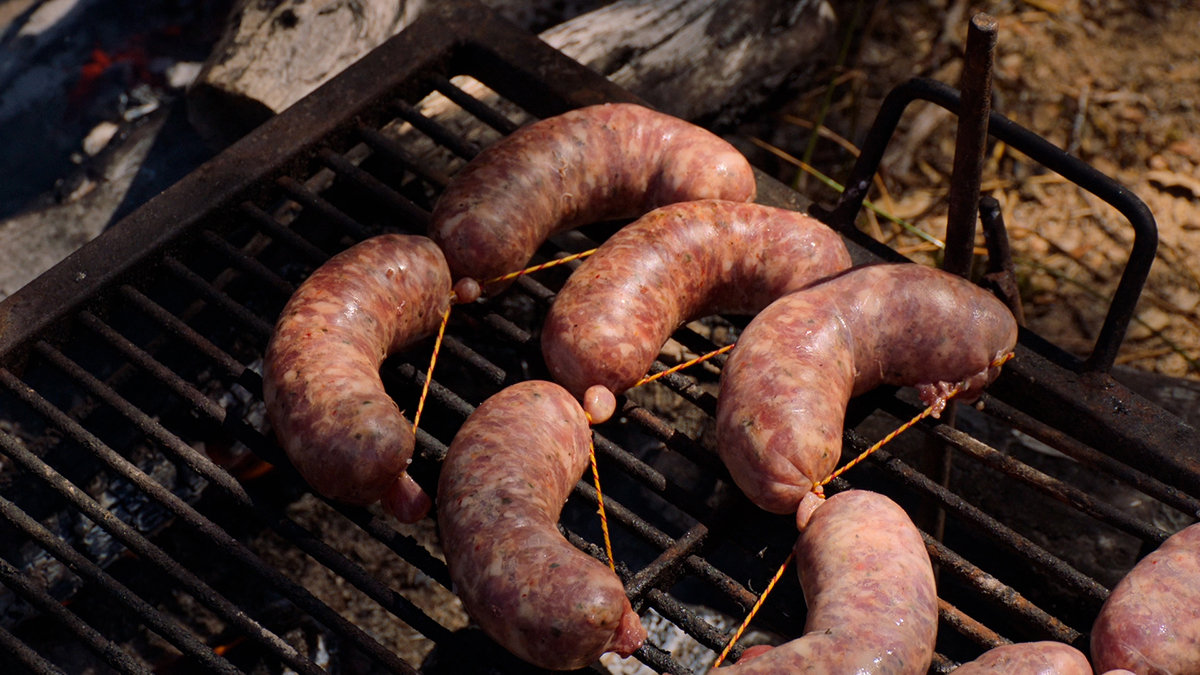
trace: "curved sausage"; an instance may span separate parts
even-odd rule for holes
[[[555,526],[564,503],[588,463],[590,432],[584,411],[568,392],[551,382],[529,381],[512,385],[485,401],[466,421],[450,445],[441,473],[438,491],[438,516],[443,548],[455,590],[469,613],[495,641],[523,660],[548,669],[572,669],[587,666],[608,650],[627,656],[641,645],[646,633],[625,594],[622,583],[607,566],[570,545]]]
[[[1052,641],[1012,644],[994,648],[986,652],[977,659],[961,665],[952,672],[958,675],[1092,675],[1092,669],[1085,655],[1078,650],[1066,644]]]
[[[1200,524],[1195,524],[1173,535],[1156,550],[1142,559],[1114,589],[1103,606],[1092,629],[1091,648],[1093,660],[1098,674],[1113,669],[1124,669],[1142,675],[1195,675],[1200,673]]]
[[[935,644],[938,614],[934,575],[923,539],[903,509],[883,495],[854,489],[831,497],[811,515],[795,547],[798,570],[809,612],[802,637],[773,649],[744,657],[734,666],[716,671],[724,675],[779,675],[801,673],[808,675],[925,675],[931,663]]]
[[[388,510],[409,523],[423,517],[430,501],[405,472],[415,446],[411,425],[385,390],[378,371],[383,361],[390,354],[436,331],[451,296],[451,277],[440,250],[431,240],[420,236],[382,235],[353,246],[323,264],[295,291],[278,320],[264,359],[264,398],[274,431],[296,469],[319,494],[355,505],[367,505],[383,497]]]
[[[707,131],[682,120],[632,104],[604,104],[575,110],[522,128],[488,148],[461,170],[442,194],[433,211],[428,235],[442,247],[454,277],[467,276],[483,281],[521,269],[548,235],[592,222],[637,216],[657,207],[676,202],[710,198],[751,201],[757,192],[754,174],[747,160],[731,145]]]
[[[716,418],[718,451],[739,487],[759,506],[774,513],[795,513],[801,498],[832,471],[840,457],[844,414],[849,399],[882,384],[917,386],[927,404],[932,404],[955,383],[966,382],[961,400],[970,400],[999,373],[988,365],[1014,348],[1018,328],[1009,310],[988,292],[954,275],[913,264],[863,266],[774,302],[748,325],[732,351],[723,371]]]
[[[618,394],[633,386],[646,373],[671,334],[685,322],[716,313],[754,314],[781,296],[851,266],[851,260],[840,236],[819,221],[792,211],[753,204],[709,200],[670,205],[653,211],[615,234],[571,276],[554,301],[543,328],[542,350],[554,379],[578,397],[597,383]]]

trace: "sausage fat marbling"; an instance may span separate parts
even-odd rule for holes
[[[411,460],[414,442],[411,424],[385,391],[378,371],[383,361],[390,354],[434,332],[451,297],[451,277],[439,247],[423,236],[383,235],[362,242],[325,262],[298,288],[281,313],[264,359],[264,400],[277,438],[302,476],[323,496],[362,506],[384,498],[385,507],[403,521],[412,522],[423,517],[430,501],[405,471]]]
[[[438,495],[438,516],[444,551],[455,590],[471,617],[495,640],[521,659],[548,669],[584,668],[607,650],[627,656],[641,645],[646,633],[625,594],[622,583],[607,566],[570,545],[555,527],[564,503],[588,464],[590,431],[583,409],[567,391],[550,382],[528,381],[508,387],[484,402],[466,421],[451,444],[441,472]]]
[[[429,234],[443,249],[454,277],[471,277],[481,282],[522,268],[548,235],[592,222],[637,216],[657,207],[677,202],[711,198],[750,202],[756,194],[755,176],[747,160],[731,145],[707,131],[682,120],[632,104],[604,104],[576,110],[529,125],[489,147],[462,169],[442,194],[433,211]]]
[[[749,324],[733,349],[723,371],[716,416],[717,449],[739,487],[759,506],[774,513],[794,513],[804,495],[831,472],[840,457],[845,410],[848,400],[881,384],[917,386],[928,404],[956,383],[967,383],[960,400],[969,400],[999,373],[988,365],[1014,347],[1018,326],[1006,307],[986,291],[954,275],[913,264],[863,266],[775,301]]]
[[[1169,537],[1159,548],[1142,559],[1114,589],[1103,606],[1092,629],[1091,649],[1097,673],[1123,668],[1139,675],[1200,675],[1200,524],[1195,524]]]
[[[714,671],[723,675],[779,675],[801,673],[808,675],[925,675],[931,663],[936,639],[938,612],[934,575],[923,539],[903,509],[883,495],[854,489],[834,496],[816,508],[807,522],[795,547],[798,571],[809,611],[802,638],[742,660],[734,666]]]
[[[687,321],[716,313],[754,314],[781,296],[850,266],[850,257],[839,235],[817,220],[796,212],[764,206],[717,200],[705,200],[667,206],[653,211],[615,234],[573,274],[556,297],[545,324],[542,340],[543,354],[554,378],[578,397],[593,385],[601,385],[618,394],[632,386],[645,374],[672,333]]]
[[[1078,650],[1066,644],[1050,641],[1012,644],[994,648],[986,652],[977,659],[959,666],[952,673],[959,675],[1092,675],[1092,669],[1085,655]]]

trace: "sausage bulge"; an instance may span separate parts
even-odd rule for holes
[[[771,304],[745,328],[723,370],[716,415],[718,451],[737,484],[755,504],[773,513],[795,513],[802,498],[834,469],[840,457],[844,416],[848,400],[881,384],[917,387],[926,403],[933,404],[955,383],[966,383],[959,400],[972,401],[1000,370],[989,365],[1014,348],[1018,326],[1006,306],[984,290],[947,272],[911,264],[863,266],[782,298]]]
[[[795,558],[809,612],[802,637],[768,651],[759,652],[731,667],[714,671],[726,675],[779,675],[797,673],[809,675],[926,675],[932,659],[936,637],[938,613],[934,575],[923,539],[903,509],[883,495],[853,489],[831,497],[813,512],[795,546]]]
[[[484,150],[455,176],[435,205],[428,235],[442,247],[455,278],[466,276],[482,282],[522,268],[549,235],[593,222],[637,216],[665,204],[711,198],[748,202],[754,198],[757,189],[751,165],[733,146],[706,130],[679,119],[632,104],[604,104],[576,110],[528,125]],[[501,284],[493,284],[490,291],[502,290]]]
[[[1091,651],[1097,674],[1121,668],[1142,675],[1195,675],[1200,673],[1200,524],[1195,524],[1171,536],[1159,548],[1142,559],[1115,587],[1103,606],[1092,629]]]
[[[759,205],[707,199],[658,208],[610,237],[572,276],[557,295],[546,320],[542,338],[543,354],[554,378],[579,398],[591,386],[602,385],[617,395],[634,385],[650,368],[663,345],[683,323],[716,313],[755,314],[779,297],[851,266],[851,260],[840,236],[819,221],[796,212]]]
[[[284,308],[269,342],[264,360],[264,398],[272,425],[290,460],[309,484],[323,496],[356,505],[370,504],[387,495],[385,506],[399,518],[410,522],[422,518],[430,500],[405,472],[415,447],[411,425],[385,390],[378,371],[386,356],[436,331],[451,296],[451,277],[440,249],[426,237],[393,234],[370,238],[331,258],[300,285]]]
[[[961,665],[951,672],[959,675],[1092,675],[1092,669],[1085,655],[1078,650],[1066,644],[1052,641],[1011,644],[991,649],[975,660]]]
[[[629,657],[647,636],[616,575],[604,564],[570,545],[556,527],[563,504],[588,464],[590,431],[583,409],[567,391],[548,381],[527,381],[510,386],[483,402],[463,425],[450,445],[441,473],[438,491],[438,517],[443,548],[454,588],[467,611],[494,640],[519,657],[540,667],[561,670],[585,667],[607,650]]]

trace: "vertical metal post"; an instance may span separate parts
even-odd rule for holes
[[[981,285],[990,290],[1010,309],[1019,325],[1024,326],[1025,320],[1013,261],[1005,224],[999,202],[991,196],[984,196],[979,200],[980,216],[988,252],[988,264]]]
[[[945,270],[964,277],[969,275],[972,263],[982,171],[988,133],[993,69],[998,29],[996,18],[981,12],[972,18],[968,31],[965,60],[961,86],[962,93],[950,190],[945,252],[943,266]]]

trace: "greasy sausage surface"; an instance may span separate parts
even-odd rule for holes
[[[484,402],[466,421],[450,445],[441,473],[437,498],[442,544],[455,590],[471,617],[497,642],[522,659],[549,669],[572,669],[587,666],[607,650],[629,656],[647,635],[625,594],[622,583],[607,566],[570,545],[555,527],[564,503],[588,462],[590,430],[582,408],[564,389],[550,382],[528,381],[508,387]]]
[[[1069,645],[1051,641],[1023,643],[1000,646],[987,651],[976,660],[963,664],[952,672],[958,675],[1092,675],[1092,669],[1085,655]]]
[[[522,268],[548,235],[592,222],[636,216],[665,204],[709,198],[749,201],[756,195],[756,183],[749,162],[731,145],[709,132],[677,118],[631,104],[604,104],[576,110],[523,127],[485,150],[460,171],[440,197],[433,212],[429,235],[442,247],[454,277],[473,277],[481,282]]]
[[[1200,524],[1195,524],[1173,535],[1156,550],[1143,558],[1114,589],[1102,608],[1092,630],[1091,647],[1093,660],[1098,674],[1113,669],[1125,669],[1141,675],[1200,675]]]
[[[619,394],[643,377],[672,333],[687,321],[716,313],[754,314],[779,297],[850,266],[851,261],[840,236],[819,221],[796,212],[759,205],[716,200],[708,200],[663,206],[614,234],[570,278],[556,298],[545,323],[542,341],[543,354],[554,378],[577,396],[598,383]]]
[[[773,302],[745,328],[723,371],[716,418],[718,451],[739,487],[759,506],[774,513],[794,513],[802,497],[831,472],[840,457],[845,409],[849,399],[882,384],[917,386],[928,404],[953,383],[969,381],[959,400],[969,400],[999,373],[988,365],[1014,347],[1018,325],[1006,307],[986,291],[949,273],[912,264],[860,267]]]
[[[432,241],[420,236],[383,235],[362,242],[325,262],[298,288],[280,315],[264,359],[264,398],[274,431],[295,467],[321,495],[363,506],[380,499],[389,490],[394,502],[428,500],[405,472],[415,445],[410,423],[385,391],[378,371],[386,356],[435,331],[450,300],[451,278],[442,254]]]
[[[777,675],[801,673],[808,675],[925,675],[931,663],[937,631],[937,599],[932,568],[922,537],[905,512],[887,497],[866,491],[852,490],[831,497],[814,511],[795,546],[798,570],[809,612],[802,637],[716,672],[726,675]]]

